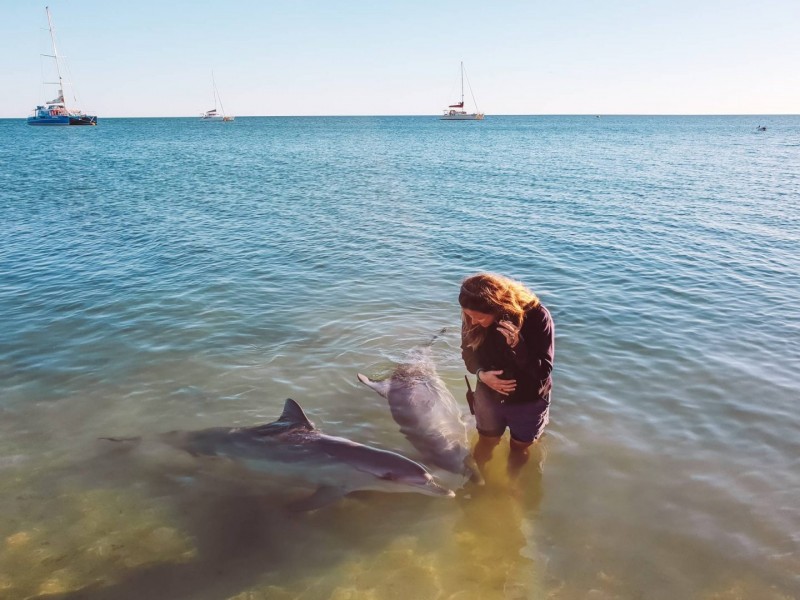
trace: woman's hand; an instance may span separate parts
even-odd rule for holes
[[[519,328],[513,325],[510,321],[504,320],[498,322],[497,329],[504,337],[510,348],[515,348],[519,342],[520,338]]]
[[[499,377],[503,372],[503,370],[495,370],[489,371],[485,370],[481,370],[478,375],[478,379],[490,388],[503,395],[508,395],[516,390],[516,380],[510,380],[500,379]]]

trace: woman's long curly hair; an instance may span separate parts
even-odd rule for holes
[[[463,279],[459,295],[459,304],[464,308],[492,315],[498,320],[506,318],[519,328],[522,324],[525,312],[531,308],[538,306],[540,302],[537,296],[522,283],[497,274],[489,273],[479,273]],[[487,336],[488,329],[476,324],[471,324],[462,311],[462,338],[466,346],[475,349],[481,345]]]

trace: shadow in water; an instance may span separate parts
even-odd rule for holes
[[[539,442],[531,448],[529,461],[509,477],[507,442],[496,448],[493,459],[483,468],[487,484],[483,487],[471,486],[459,499],[461,515],[454,528],[455,539],[462,539],[454,564],[460,565],[458,576],[474,583],[484,599],[523,600],[547,596],[543,586],[544,574],[538,563],[538,554],[534,546],[534,524],[543,496],[543,470],[547,448]]]
[[[135,489],[144,502],[169,506],[173,527],[185,533],[194,549],[189,561],[153,562],[131,567],[76,591],[25,596],[53,600],[224,600],[245,592],[262,589],[266,583],[304,598],[329,597],[337,587],[366,590],[383,585],[397,587],[426,585],[447,597],[465,598],[478,589],[487,600],[531,597],[540,587],[532,553],[531,526],[542,495],[541,468],[534,456],[513,489],[504,475],[505,456],[500,453],[490,465],[497,468],[485,487],[469,486],[454,500],[432,498],[416,494],[389,494],[358,492],[334,505],[311,513],[292,513],[284,508],[290,498],[277,487],[257,480],[222,480],[189,471],[144,469],[123,452],[115,452],[46,476],[39,490],[55,496],[64,488],[111,489],[124,496]],[[315,592],[302,592],[310,585],[316,585]]]
[[[74,591],[33,596],[55,600],[214,599],[227,599],[267,580],[287,584],[333,570],[338,562],[380,552],[385,545],[408,531],[409,526],[424,515],[441,510],[435,506],[443,501],[452,511],[453,501],[412,494],[388,494],[357,492],[336,504],[311,513],[292,513],[284,507],[298,492],[287,495],[276,486],[245,479],[235,482],[184,471],[162,472],[142,468],[123,453],[118,452],[47,475],[38,487],[42,495],[57,497],[66,489],[112,489],[120,496],[145,487],[144,497],[162,505],[168,504],[175,521],[170,524],[187,535],[194,549],[190,562],[156,562],[127,569],[108,580]],[[119,528],[124,529],[127,523],[119,522]]]

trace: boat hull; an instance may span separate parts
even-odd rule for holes
[[[27,124],[34,126],[93,126],[97,124],[97,116],[84,115],[74,116],[61,115],[59,116],[52,116],[42,117],[36,116],[28,117]]]
[[[446,114],[440,117],[441,120],[454,121],[467,121],[482,120],[484,119],[484,115],[480,113],[475,113],[471,114]]]

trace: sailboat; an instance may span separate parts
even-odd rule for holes
[[[199,117],[204,121],[216,121],[231,122],[236,118],[225,114],[223,105],[216,86],[214,75],[212,70],[212,84],[213,90],[214,108],[206,111]],[[220,111],[217,110],[217,103],[219,102]]]
[[[473,96],[473,103],[476,107],[476,112],[472,113],[467,113],[464,109],[464,66],[462,61],[460,65],[461,69],[461,97],[460,102],[449,105],[440,118],[443,120],[484,120],[484,114],[478,111],[476,103]],[[470,87],[470,91],[472,95],[471,85]]]
[[[68,108],[65,101],[64,88],[64,79],[62,75],[61,60],[58,55],[52,19],[48,6],[46,8],[48,25],[53,51],[53,55],[44,55],[54,59],[58,78],[58,82],[49,82],[48,85],[58,85],[58,96],[54,99],[36,107],[32,116],[27,117],[27,124],[39,126],[97,125],[97,116],[88,115],[74,108]]]

